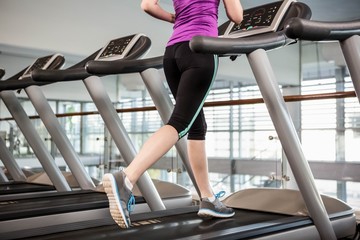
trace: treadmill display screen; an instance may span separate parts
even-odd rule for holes
[[[30,65],[19,79],[24,79],[22,78],[30,77],[32,71],[36,69],[45,69],[55,60],[57,56],[60,56],[57,54],[53,55],[51,55],[43,57],[36,59],[34,63]]]
[[[141,36],[144,36],[141,34],[134,34],[136,35],[132,35],[112,40],[104,47],[102,49],[99,53],[95,60],[115,60],[124,58],[130,51],[132,48],[136,43]]]
[[[293,0],[285,0],[283,1],[279,1],[267,4],[250,9],[244,10],[243,16],[243,20],[241,24],[237,24],[231,23],[228,28],[224,35],[228,35],[225,37],[240,37],[262,33],[267,32],[276,31],[279,24],[282,18]]]

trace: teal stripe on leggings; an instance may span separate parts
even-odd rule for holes
[[[199,106],[199,107],[196,112],[193,118],[187,128],[186,128],[182,131],[179,134],[179,139],[180,139],[185,136],[188,132],[192,125],[199,113],[204,104],[207,97],[212,87],[215,80],[218,68],[218,56],[216,55],[214,55],[214,71],[211,83],[208,89],[206,94],[205,95],[203,100]]]

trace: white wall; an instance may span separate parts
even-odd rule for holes
[[[1,32],[0,43],[15,46],[46,50],[85,56],[101,47],[111,39],[139,32],[143,32],[150,37],[157,35],[157,43],[154,50],[165,43],[166,39],[171,30],[170,25],[165,23],[157,22],[157,29],[149,28],[149,22],[153,20],[140,9],[140,0],[64,0],[60,1],[48,0],[33,0],[29,1],[15,0],[0,0],[0,28]]]

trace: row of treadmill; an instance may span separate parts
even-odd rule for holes
[[[114,222],[109,213],[107,198],[100,183],[90,177],[41,90],[42,86],[58,82],[71,85],[73,81],[82,81],[98,110],[125,162],[129,164],[137,153],[103,85],[101,76],[131,73],[139,73],[163,121],[169,118],[173,105],[161,74],[162,56],[151,58],[144,57],[152,45],[148,36],[139,33],[112,40],[80,62],[66,69],[61,69],[66,59],[59,53],[38,58],[33,64],[12,77],[0,81],[0,97],[6,106],[33,150],[44,170],[44,174],[51,184],[37,184],[30,181],[7,148],[4,140],[0,139],[0,157],[11,181],[1,168],[0,175],[0,239],[194,239],[334,239],[359,239],[359,225],[353,208],[338,199],[319,194],[315,186],[313,175],[302,151],[301,145],[266,52],[297,43],[298,40],[317,41],[339,41],[352,79],[357,96],[360,101],[360,20],[345,22],[320,22],[311,20],[311,11],[307,5],[293,0],[283,0],[244,10],[244,21],[239,26],[229,21],[220,26],[218,38],[197,36],[191,40],[190,47],[195,52],[216,54],[220,57],[239,56],[247,58],[300,190],[264,188],[246,189],[235,192],[223,200],[226,205],[235,209],[235,217],[227,219],[202,219],[197,216],[198,207],[193,201],[191,192],[182,186],[153,179],[146,173],[139,180],[134,191],[137,204],[131,215],[132,227],[128,229],[120,229]],[[69,168],[70,174],[60,170],[25,112],[15,94],[16,90],[25,91]],[[175,145],[190,178],[197,189],[186,153],[186,140],[182,139]],[[4,77],[5,71],[0,69],[0,76]]]

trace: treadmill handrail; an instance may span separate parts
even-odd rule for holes
[[[91,74],[97,75],[101,74],[107,75],[125,73],[130,73],[141,72],[145,70],[150,68],[154,68],[159,69],[163,67],[163,56],[156,57],[144,59],[130,60],[123,59],[112,61],[101,61],[93,60],[88,62],[85,67],[86,71]]]
[[[333,22],[317,21],[298,18],[297,17],[291,19],[286,23],[285,28],[285,33],[289,38],[306,40],[313,41],[339,40],[344,40],[354,35],[360,35],[360,19],[358,20],[339,22]]]
[[[44,85],[47,83],[37,83],[35,82],[29,77],[24,78],[20,80],[15,76],[13,79],[13,77],[2,81],[0,81],[0,91],[11,90],[16,90],[23,89],[30,86],[35,85],[42,86],[40,85]],[[18,75],[16,76],[20,76],[22,75]]]
[[[46,84],[48,83],[42,82],[44,83],[35,82],[30,75],[25,77],[21,79],[19,78],[25,73],[28,68],[28,67],[7,79],[0,81],[0,91],[9,90],[13,90],[24,89],[30,86],[34,85],[41,86]],[[56,58],[53,63],[51,63],[47,70],[52,71],[56,71],[62,67],[65,61],[65,58],[61,55],[59,54]],[[35,69],[29,74],[31,75],[31,73],[37,70]]]
[[[37,69],[32,72],[32,79],[37,82],[50,82],[70,81],[81,80],[86,78],[92,75],[107,75],[124,73],[128,73],[141,72],[145,70],[150,68],[154,68],[158,69],[163,67],[163,55],[158,57],[148,58],[149,59],[129,60],[123,59],[111,61],[105,61],[91,60],[87,63],[85,67],[63,69],[61,70],[43,70]]]
[[[82,80],[92,75],[88,73],[84,67],[80,68],[78,68],[55,70],[43,70],[37,69],[32,72],[32,79],[37,82],[52,82],[71,81]]]
[[[287,38],[285,34],[281,32],[274,32],[257,35],[249,37],[239,38],[225,38],[211,37],[197,36],[193,37],[190,41],[190,47],[192,51],[200,53],[209,53],[223,55],[246,54],[250,53],[258,49],[270,50],[284,46],[290,44],[295,40]]]
[[[44,70],[40,69],[36,69],[32,71],[31,76],[32,80],[33,80],[39,83],[41,82],[45,82],[49,83],[51,82],[70,81],[82,80],[90,76],[92,76],[85,70],[85,66],[87,62],[94,59],[100,51],[102,49],[100,49],[95,52],[78,63],[66,69],[60,69],[56,70],[48,69]]]
[[[138,41],[135,46],[125,58],[117,60],[110,61],[94,60],[96,56],[101,49],[97,51],[82,61],[66,69],[58,70],[45,70],[37,69],[32,72],[31,76],[34,81],[39,82],[52,82],[71,81],[82,80],[94,75],[99,76],[112,74],[129,73],[140,72],[150,68],[162,68],[163,62],[162,63],[163,56],[145,59],[135,59],[142,55],[144,50],[145,49],[149,48],[151,42],[149,38],[143,35]]]

